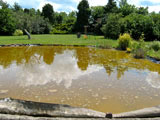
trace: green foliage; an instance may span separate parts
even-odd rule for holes
[[[77,32],[83,32],[84,30],[84,26],[89,24],[89,18],[91,13],[88,1],[86,0],[82,0],[79,4],[78,6],[77,19],[76,23],[75,28]]]
[[[91,18],[95,20],[95,22],[98,18],[102,18],[106,15],[104,15],[105,11],[103,6],[93,6],[95,7],[91,7]]]
[[[67,34],[72,32],[73,27],[73,23],[70,23],[66,24],[68,23],[64,23],[62,24],[58,24],[53,26],[53,28],[50,33],[51,34]]]
[[[121,22],[120,24],[121,20],[120,22],[121,14],[110,14],[107,19],[106,22],[106,24],[102,27],[102,31],[104,34],[105,38],[117,39],[119,37],[121,29]]]
[[[160,14],[158,14],[152,13],[151,16],[150,16],[153,21],[153,26],[152,24],[153,31],[152,29],[153,34],[152,37],[153,39],[151,40],[160,40]]]
[[[132,38],[136,39],[134,40],[139,40],[141,35],[144,34],[145,40],[153,40],[153,26],[152,28],[153,24],[152,19],[148,16],[141,15],[139,14],[134,13],[132,14],[131,14],[122,19],[121,28],[121,33],[126,33],[126,32],[131,34]]]
[[[102,33],[101,28],[103,24],[102,22],[105,16],[105,11],[103,6],[94,6],[96,7],[91,7],[91,16],[89,20],[90,28],[90,32],[94,32],[92,33],[99,35],[103,35],[103,31]]]
[[[119,12],[118,11],[118,8],[115,1],[113,0],[108,0],[108,2],[106,6],[104,7],[105,11],[106,14],[115,13]]]
[[[23,10],[19,4],[15,2],[13,6],[13,11],[17,12],[18,11],[23,11]]]
[[[147,51],[146,51],[148,48],[149,47],[145,45],[144,39],[144,35],[143,33],[140,37],[139,41],[137,42],[135,42],[131,44],[132,52],[133,53],[135,58],[142,59],[140,58],[145,58],[147,54]]]
[[[137,13],[140,14],[144,15],[148,15],[149,11],[148,13],[148,7],[144,8],[145,7],[140,7],[137,9]]]
[[[134,52],[134,57],[138,59],[145,58],[146,57],[146,53],[144,49],[140,48],[138,50],[137,48]]]
[[[121,7],[122,7],[128,4],[127,1],[128,0],[120,0],[119,4],[120,6]]]
[[[42,9],[42,16],[44,16],[44,18],[48,18],[50,23],[54,24],[53,23],[55,22],[54,13],[53,6],[50,4],[46,4]]]
[[[2,0],[0,0],[0,5],[2,8],[3,9],[9,8],[9,4],[5,2]]]
[[[126,33],[122,35],[121,34],[118,40],[118,44],[120,49],[125,50],[131,45],[132,40],[131,36],[127,33]]]
[[[126,4],[120,6],[120,10],[119,8],[120,14],[121,12],[124,17],[129,15],[133,13],[136,13],[137,10],[135,6],[134,5],[130,5],[126,3]]]
[[[49,23],[49,20],[48,19],[44,19],[42,16],[34,14],[29,13],[25,13],[22,11],[16,11],[18,12],[14,12],[13,15],[16,20],[16,29],[20,29],[22,30],[27,29],[30,33],[35,34],[45,34],[43,33],[48,34],[50,31],[51,27]],[[29,11],[30,13],[30,10]]]
[[[155,41],[151,43],[150,48],[151,49],[153,49],[155,51],[159,51],[160,49],[160,42],[156,41]]]
[[[11,10],[7,8],[4,8],[0,9],[0,35],[12,35],[15,30],[15,21],[13,17],[12,16]]]
[[[18,29],[17,28],[13,34],[13,36],[22,36],[23,35],[23,31]]]

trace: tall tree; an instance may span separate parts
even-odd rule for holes
[[[76,31],[80,32],[84,31],[84,26],[89,24],[89,20],[88,22],[91,13],[90,10],[89,4],[87,0],[83,0],[79,3],[78,8],[77,18],[76,25]]]
[[[115,13],[119,10],[118,9],[116,2],[113,0],[108,0],[108,2],[106,6],[104,7],[105,11],[105,13],[108,13],[106,14],[111,13]]]
[[[2,8],[1,10],[0,8],[0,35],[12,35],[15,30],[15,22],[12,16],[12,14],[10,10],[11,9],[6,8]]]
[[[52,5],[50,4],[46,4],[42,9],[42,16],[44,16],[44,18],[48,18],[49,20],[49,22],[53,24],[55,22],[54,17],[54,10]]]
[[[8,8],[9,6],[10,5],[2,0],[0,0],[0,7],[4,8]]]
[[[17,12],[18,11],[23,11],[22,7],[17,3],[15,2],[13,6],[13,11]]]
[[[121,0],[119,3],[120,7],[122,7],[128,4],[127,1],[128,0]]]

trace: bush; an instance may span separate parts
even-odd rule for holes
[[[122,35],[121,34],[118,40],[119,48],[122,50],[126,50],[130,45],[132,40],[131,36],[127,33],[126,33]]]
[[[131,48],[132,48],[132,52],[134,55],[134,57],[140,59],[141,58],[145,58],[147,53],[146,50],[148,50],[148,46],[145,45],[144,40],[144,35],[143,33],[140,37],[139,41],[137,42],[132,43]]]
[[[121,27],[121,22],[120,24],[121,20],[120,22],[121,16],[121,14],[110,14],[106,20],[106,23],[101,29],[104,34],[105,38],[118,39],[119,35],[120,35]]]
[[[156,41],[152,42],[152,43],[150,47],[150,49],[153,49],[155,51],[159,51],[160,49],[160,42]]]
[[[62,24],[60,24],[54,25],[52,30],[51,30],[50,34],[67,34],[72,32],[73,24],[73,23],[64,24],[66,23]]]
[[[17,28],[13,34],[15,36],[22,36],[23,35],[23,31],[18,29]]]
[[[134,57],[139,59],[144,58],[146,57],[146,53],[144,49],[140,48],[138,50],[137,48],[134,52]]]
[[[136,40],[139,40],[142,34],[144,34],[145,39],[143,40],[148,41],[154,41],[152,40],[156,39],[154,33],[152,32],[154,32],[153,28],[156,28],[154,27],[158,25],[154,25],[153,21],[150,16],[148,16],[132,13],[121,20],[122,24],[121,22],[121,33],[130,33],[131,37]]]

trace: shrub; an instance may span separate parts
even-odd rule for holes
[[[122,24],[121,22],[121,33],[130,33],[131,37],[136,40],[139,40],[142,34],[144,34],[145,39],[143,40],[147,41],[151,41],[155,39],[156,39],[154,34],[153,31],[154,33],[153,27],[155,30],[155,26],[156,26],[158,25],[154,25],[153,21],[150,16],[146,15],[136,14],[137,13],[133,13],[125,17],[121,20]]]
[[[126,33],[122,35],[121,34],[118,40],[119,48],[122,50],[126,50],[130,45],[132,40],[131,36],[127,33]]]
[[[134,55],[134,57],[140,59],[141,58],[145,58],[147,53],[146,51],[148,48],[149,47],[145,45],[144,41],[144,37],[143,33],[140,37],[139,41],[137,42],[132,43],[131,48],[132,48],[132,52]]]
[[[153,49],[155,51],[159,51],[160,49],[160,42],[156,41],[152,42],[152,43],[150,47],[150,49]]]
[[[53,28],[50,33],[51,34],[64,34],[71,33],[72,32],[73,24],[74,23],[67,23],[69,24],[64,23],[62,24],[58,24],[53,26]]]
[[[17,28],[13,34],[15,36],[22,36],[23,35],[23,31],[18,29]]]
[[[145,58],[146,56],[146,51],[144,49],[140,48],[138,50],[137,48],[134,52],[134,57],[140,59],[141,58]]]
[[[127,48],[127,53],[131,53],[132,49],[131,48]]]

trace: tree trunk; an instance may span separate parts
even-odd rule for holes
[[[27,35],[29,40],[31,39],[31,36],[29,32],[25,29],[24,30]]]

